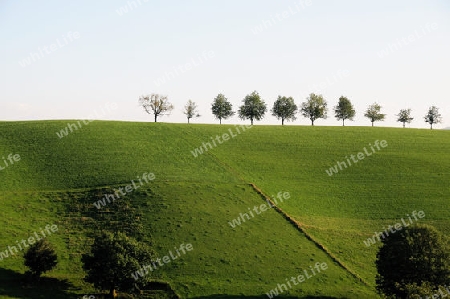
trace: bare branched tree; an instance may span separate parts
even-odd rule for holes
[[[142,106],[145,111],[149,114],[154,114],[154,121],[157,122],[157,120],[158,116],[162,116],[170,113],[174,108],[174,106],[168,101],[168,97],[158,94],[152,93],[154,94],[144,96],[140,96],[139,101],[139,105]]]
[[[190,123],[190,119],[194,117],[200,117],[200,115],[198,112],[197,108],[198,108],[196,103],[191,100],[190,99],[186,105],[185,105],[183,113],[187,116],[188,123]]]

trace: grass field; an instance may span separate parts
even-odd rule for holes
[[[374,287],[376,273],[374,263],[378,244],[368,247],[362,242],[415,211],[424,211],[425,215],[421,222],[431,224],[448,235],[450,231],[450,213],[448,209],[450,169],[450,131],[357,127],[256,126],[236,133],[237,127],[228,125],[197,125],[95,121],[60,139],[55,133],[74,121],[39,121],[35,122],[0,122],[0,158],[11,154],[20,154],[21,160],[1,170],[0,252],[48,224],[58,224],[58,232],[48,237],[58,250],[59,263],[56,269],[46,274],[39,291],[21,286],[20,279],[25,271],[21,254],[0,260],[0,298],[78,298],[95,291],[83,281],[80,257],[88,248],[96,231],[112,225],[128,226],[131,221],[123,218],[122,209],[131,209],[146,233],[143,237],[161,257],[180,244],[192,243],[194,250],[152,273],[155,280],[169,282],[178,294],[186,298],[212,298],[259,297],[318,262],[327,264],[329,269],[282,293],[282,298],[377,298]],[[228,223],[249,209],[266,202],[251,186],[251,182],[270,197],[280,192],[289,192],[290,198],[278,204],[281,209],[300,223],[307,237],[272,208],[233,228]],[[155,173],[155,179],[124,198],[99,210],[93,204],[100,194],[129,183],[146,172]],[[387,146],[331,176],[325,171],[378,141],[386,140]],[[196,157],[191,153],[196,148],[232,130],[236,135]],[[309,236],[322,245],[341,265],[310,240]]]

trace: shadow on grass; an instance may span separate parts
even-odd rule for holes
[[[6,296],[11,297],[27,299],[33,299],[50,298],[55,299],[72,298],[76,298],[76,295],[70,294],[68,291],[74,287],[66,281],[62,281],[55,278],[43,277],[38,282],[31,283],[27,281],[27,275],[19,273],[12,270],[0,268],[0,297]]]
[[[254,296],[250,296],[228,295],[223,295],[217,294],[215,295],[203,296],[199,297],[195,297],[192,299],[236,299],[240,298],[249,299],[263,299],[263,298],[267,299],[269,297],[266,295]],[[273,298],[282,299],[347,299],[343,297],[339,297],[321,296],[307,296],[301,297],[293,296],[279,295]]]

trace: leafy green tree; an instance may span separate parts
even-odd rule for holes
[[[301,108],[301,112],[304,117],[310,119],[313,127],[314,126],[315,119],[316,120],[320,118],[326,119],[327,117],[327,102],[324,100],[322,95],[317,95],[313,93],[311,93],[307,99],[307,101],[302,103]]]
[[[139,105],[142,106],[145,111],[149,114],[154,114],[154,121],[157,122],[157,117],[160,116],[170,113],[174,108],[174,106],[168,101],[168,97],[158,94],[152,93],[154,94],[143,96],[142,95],[139,99]]]
[[[439,109],[435,106],[433,106],[429,108],[428,112],[425,117],[425,122],[429,123],[431,127],[432,130],[433,128],[433,124],[436,124],[441,123],[442,119],[440,112],[439,114]]]
[[[375,103],[371,105],[370,105],[366,111],[367,112],[363,115],[366,117],[370,119],[373,127],[375,121],[383,121],[385,118],[385,114],[383,114],[380,112],[382,107],[379,104]]]
[[[86,272],[85,281],[93,284],[97,289],[104,290],[108,290],[111,298],[115,298],[118,291],[131,291],[137,286],[144,286],[148,281],[149,277],[144,277],[136,281],[131,274],[142,268],[143,264],[150,264],[151,260],[151,251],[147,246],[120,232],[113,234],[109,232],[104,232],[96,237],[89,253],[83,254],[82,258],[83,268]]]
[[[30,269],[29,271],[34,279],[39,279],[42,274],[53,269],[57,264],[57,255],[54,249],[46,239],[42,239],[31,245],[24,255],[24,265]]]
[[[405,128],[405,124],[407,123],[411,123],[411,121],[415,118],[411,117],[411,109],[401,109],[398,115],[396,116],[398,117],[397,121],[403,123],[403,128]]]
[[[292,121],[296,120],[295,114],[297,113],[298,108],[294,101],[293,97],[278,96],[278,98],[274,103],[272,110],[272,115],[282,120],[282,125],[284,125],[284,120]]]
[[[432,226],[424,225],[415,225],[407,227],[388,236],[382,239],[383,244],[377,255],[376,265],[378,273],[376,278],[377,290],[389,297],[402,298],[406,298],[411,291],[411,285],[416,289],[426,283],[436,289],[440,286],[446,285],[450,283],[450,268],[449,247],[448,240]]]
[[[243,120],[250,119],[252,126],[254,120],[261,120],[264,116],[267,109],[265,102],[261,98],[259,94],[255,91],[245,97],[243,101],[244,105],[241,106],[238,111],[239,117]]]
[[[335,116],[338,120],[342,120],[343,122],[343,126],[345,126],[345,121],[346,119],[353,120],[353,119],[355,115],[355,110],[352,104],[348,98],[343,96],[342,95],[339,99],[338,105],[335,108]]]
[[[214,100],[211,107],[213,115],[218,119],[219,119],[221,125],[221,123],[222,119],[226,119],[234,115],[236,113],[232,111],[232,105],[223,94],[219,94]]]
[[[187,116],[188,122],[189,123],[190,123],[190,119],[194,117],[200,117],[200,115],[198,112],[197,108],[198,108],[196,103],[191,100],[190,99],[186,105],[185,105],[183,113]]]
[[[433,287],[429,282],[424,282],[420,285],[417,285],[417,283],[407,284],[404,286],[400,284],[397,284],[400,290],[405,292],[406,294],[406,298],[411,299],[422,299],[427,298],[431,299],[438,291],[439,293],[439,288],[444,289],[441,285],[437,289],[434,285]]]

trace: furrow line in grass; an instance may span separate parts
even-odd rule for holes
[[[253,188],[255,192],[259,194],[264,200],[270,202],[274,209],[279,213],[304,235],[305,235],[307,239],[314,243],[318,248],[324,252],[335,262],[343,269],[353,276],[355,278],[360,281],[367,286],[371,285],[356,273],[354,272],[334,255],[332,252],[317,240],[304,229],[301,224],[288,214],[276,205],[269,196],[268,196],[260,189],[254,184],[250,183],[249,185]]]

